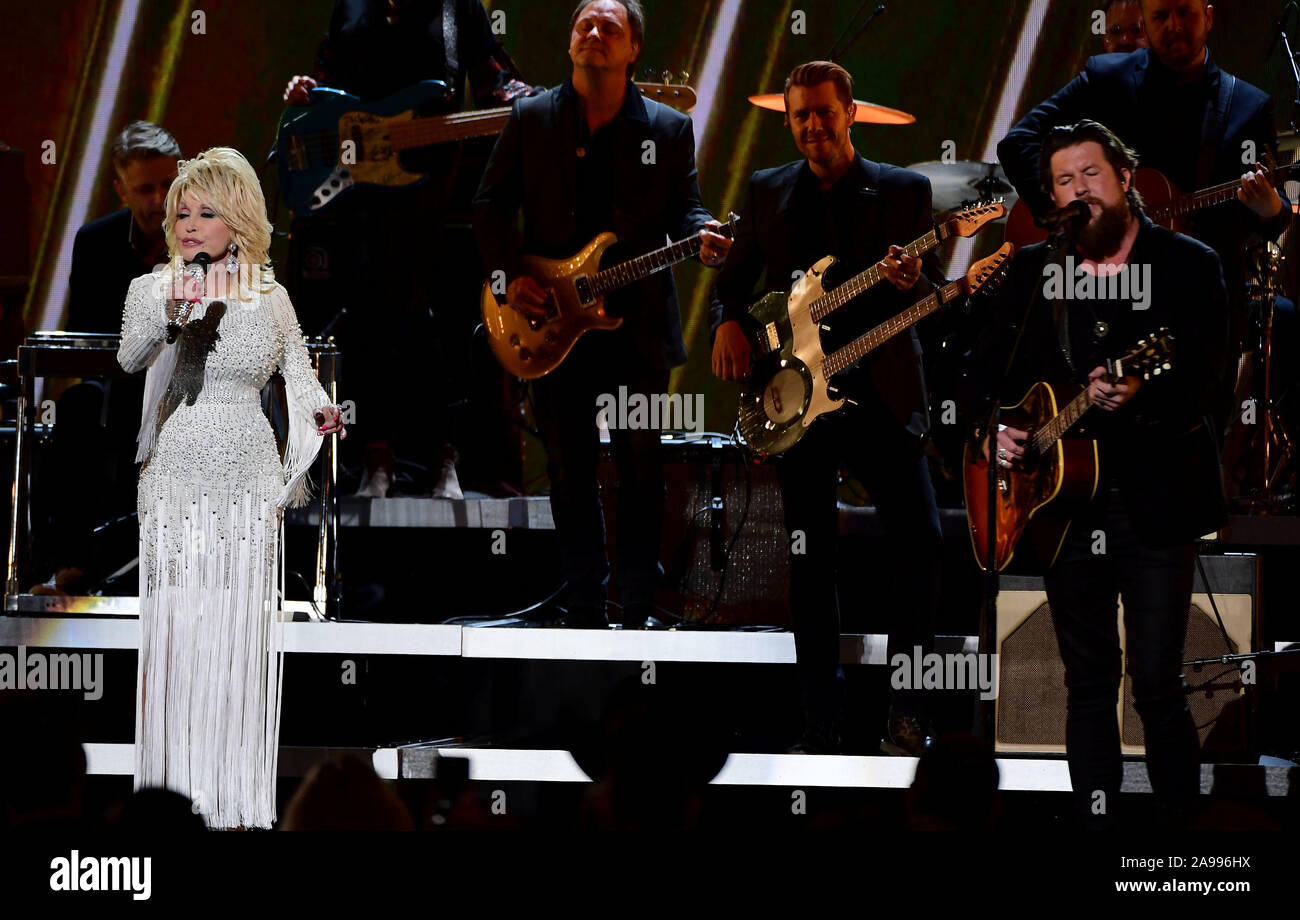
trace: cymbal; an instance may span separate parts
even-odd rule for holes
[[[983,199],[1002,198],[1009,209],[1019,197],[999,164],[968,161],[927,161],[910,165],[908,169],[925,175],[931,181],[933,208],[937,211],[949,211]]]
[[[856,107],[855,123],[887,124],[892,125],[913,124],[916,120],[915,116],[903,111],[855,99],[854,103]],[[748,100],[757,107],[784,113],[785,103],[783,93],[751,95]]]

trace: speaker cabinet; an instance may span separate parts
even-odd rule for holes
[[[740,449],[722,442],[715,446],[702,442],[664,444],[665,514],[659,559],[663,572],[657,604],[687,620],[721,626],[756,625],[789,626],[789,543],[784,527],[782,495],[773,466],[751,464]],[[607,554],[612,564],[616,555],[617,471],[608,446],[598,469],[606,527]],[[611,600],[619,599],[611,576]]]
[[[1064,753],[1066,736],[1066,687],[1050,608],[1040,578],[1004,578],[997,611],[998,693],[996,704],[996,751],[1008,753]],[[1252,648],[1254,607],[1254,555],[1203,557],[1210,586],[1230,640],[1226,645],[1199,571],[1192,595],[1183,661],[1244,652]],[[1197,671],[1188,666],[1183,670],[1191,711],[1202,744],[1222,709],[1243,692],[1240,672],[1235,667],[1211,665]],[[1132,701],[1132,684],[1129,674],[1122,604],[1117,614],[1120,645],[1124,658],[1124,677],[1115,704],[1124,754],[1145,754],[1143,727]]]

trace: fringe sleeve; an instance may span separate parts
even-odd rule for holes
[[[149,457],[154,441],[158,408],[174,370],[177,353],[177,345],[167,345],[165,309],[167,278],[165,274],[152,273],[134,278],[129,287],[124,307],[120,346],[117,357],[121,367],[132,374],[147,367],[140,429],[137,437],[138,449],[135,462],[143,462]]]
[[[329,398],[316,377],[294,309],[284,288],[278,284],[268,296],[274,321],[281,334],[283,343],[279,366],[286,385],[286,398],[289,420],[288,442],[284,457],[286,485],[276,501],[279,507],[297,507],[306,504],[310,496],[310,485],[307,474],[322,445],[322,437],[318,434],[313,412],[330,404]]]

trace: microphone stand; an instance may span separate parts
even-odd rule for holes
[[[994,386],[991,410],[984,432],[987,443],[987,494],[986,525],[987,529],[986,562],[984,574],[984,601],[982,606],[979,643],[981,656],[996,651],[997,600],[1000,589],[1000,571],[997,562],[997,482],[998,476],[997,435],[1001,414],[1002,391],[1006,386],[1033,313],[1042,299],[1043,284],[1040,276],[1025,308],[1017,334],[1002,371]],[[1043,264],[1063,264],[1066,250],[1079,226],[1076,222],[1066,222],[1057,227],[1048,237],[1049,259]],[[995,749],[996,699],[981,701],[980,735],[988,742],[990,749]]]
[[[845,40],[848,30],[837,40],[828,53],[827,60],[837,62],[865,32],[875,18],[886,10],[886,3],[880,3],[863,24],[851,37]],[[850,21],[850,28],[867,4],[868,0],[859,7]]]
[[[1274,44],[1279,37],[1285,49],[1288,64],[1288,68],[1293,80],[1293,87],[1292,112],[1290,120],[1290,127],[1294,132],[1298,128],[1296,115],[1300,108],[1300,69],[1297,69],[1296,58],[1289,41],[1285,28],[1288,16],[1298,9],[1296,2],[1290,2],[1284,8],[1275,38]],[[1270,47],[1270,56],[1273,51]]]

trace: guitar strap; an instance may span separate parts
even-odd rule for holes
[[[1217,98],[1213,107],[1207,106],[1202,131],[1202,142],[1198,158],[1196,176],[1196,188],[1208,187],[1220,145],[1224,137],[1228,113],[1235,88],[1236,79],[1233,75],[1220,70]]]
[[[1060,349],[1072,377],[1077,373],[1073,359],[1069,333],[1068,298],[1064,296],[1052,302],[1054,318]],[[1057,265],[1064,273],[1064,249],[1059,249],[1055,254],[1053,264]],[[1075,280],[1071,277],[1066,277],[1066,285],[1072,285]]]
[[[461,88],[458,81],[459,71],[458,46],[458,28],[456,10],[457,0],[444,0],[443,7],[443,28],[444,50],[448,86],[453,94],[459,92]]]

